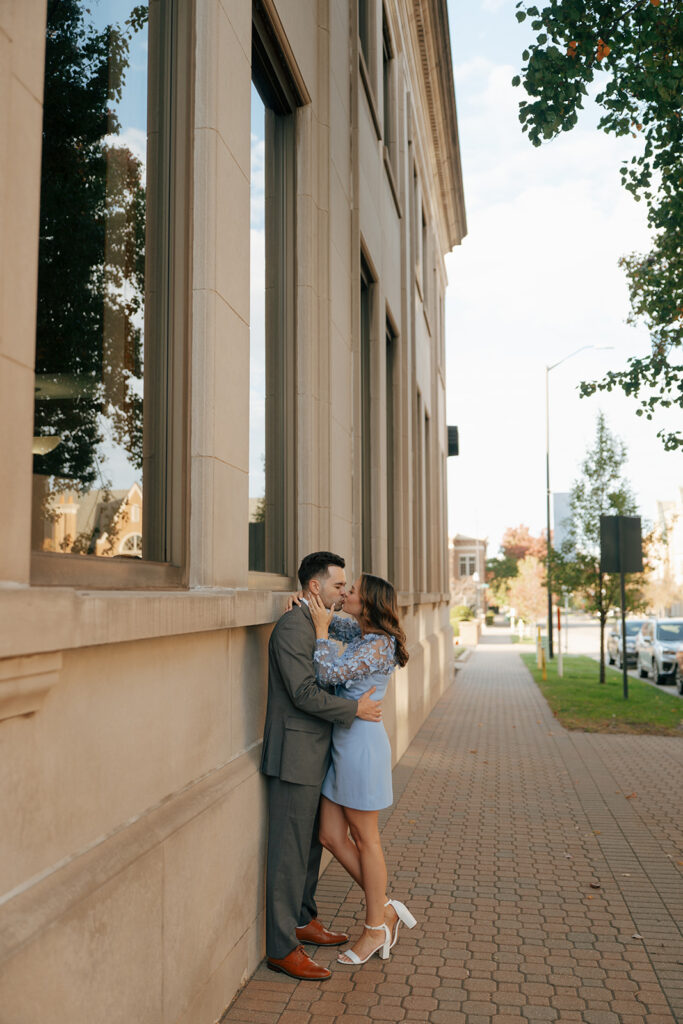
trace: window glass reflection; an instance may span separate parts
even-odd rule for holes
[[[266,571],[265,533],[266,529],[266,345],[265,341],[266,321],[265,208],[265,106],[253,84],[251,90],[251,226],[250,249],[250,400],[249,423],[249,570],[254,571]]]
[[[34,433],[34,489],[32,541],[37,550],[111,557],[140,557],[142,552],[142,438],[146,244],[146,162],[147,140],[148,5],[121,0],[49,0],[47,23],[41,196]]]

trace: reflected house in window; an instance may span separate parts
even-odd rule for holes
[[[143,517],[141,487],[135,482],[129,489],[109,490],[104,489],[92,490],[82,494],[72,489],[51,494],[45,505],[45,513],[40,522],[43,534],[35,546],[44,551],[107,557],[142,557],[142,539]]]

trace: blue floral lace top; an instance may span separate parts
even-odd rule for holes
[[[377,683],[376,676],[389,676],[396,668],[395,639],[384,634],[372,633],[362,634],[357,622],[334,615],[329,627],[330,639],[316,639],[314,658],[317,679],[321,685],[328,689],[343,688],[348,691],[354,690],[347,695],[355,697]],[[340,650],[338,641],[346,645]]]

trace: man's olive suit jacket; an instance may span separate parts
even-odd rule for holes
[[[321,787],[329,764],[332,724],[350,727],[356,715],[357,701],[335,696],[320,688],[316,680],[314,669],[315,630],[308,607],[304,603],[283,614],[274,627],[269,644],[268,700],[262,752],[261,772],[295,784]]]

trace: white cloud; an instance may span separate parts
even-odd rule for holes
[[[141,163],[144,169],[146,164],[147,146],[147,135],[145,131],[137,128],[129,127],[116,134],[112,134],[105,136],[105,143],[108,145],[128,148]]]

